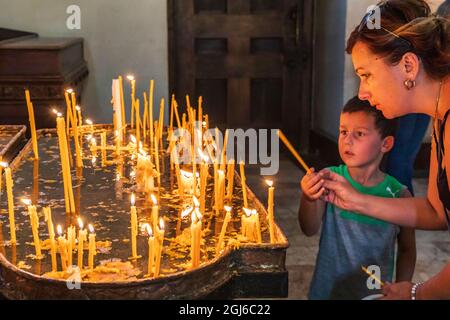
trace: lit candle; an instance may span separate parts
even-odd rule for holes
[[[76,112],[77,110],[78,118],[78,125],[81,126],[82,126],[82,121],[81,108],[77,105],[76,107],[75,105]]]
[[[102,131],[101,136],[101,147],[102,163],[102,167],[105,167],[106,165],[107,160],[106,149],[106,131]]]
[[[159,223],[159,228],[157,241],[158,245],[158,249],[156,253],[155,269],[154,276],[155,277],[159,276],[160,270],[161,261],[163,246],[165,230],[164,221],[161,217]]]
[[[84,241],[87,241],[87,230],[83,230],[84,226],[83,222],[81,218],[78,218],[79,229],[78,234],[78,262],[77,260],[78,267],[80,271],[83,269],[84,243]]]
[[[137,242],[136,244],[137,238],[138,227],[137,218],[137,210],[135,204],[135,197],[134,192],[131,196],[131,208],[130,212],[131,216],[131,236],[132,250],[132,254],[131,258],[133,259],[137,259],[138,258],[137,251]]]
[[[72,99],[73,113],[73,120],[74,118],[73,126],[75,145],[76,159],[76,163],[77,167],[83,167],[82,157],[78,130],[78,124],[76,112],[76,97],[75,92],[72,92],[71,95]]]
[[[155,231],[158,223],[159,213],[159,208],[156,196],[153,194],[151,194],[151,200],[153,204],[152,209],[152,219],[151,219],[153,231],[154,229]]]
[[[25,90],[26,101],[28,110],[30,126],[32,141],[33,148],[35,159],[39,159],[38,150],[38,145],[37,140],[36,129],[33,105],[30,98],[30,94],[29,90]]]
[[[49,235],[50,244],[51,250],[52,268],[52,272],[56,272],[57,270],[56,249],[55,234],[54,227],[52,220],[51,208],[49,207],[44,207],[43,209],[45,220],[47,223]]]
[[[244,168],[244,163],[242,160],[240,163],[240,169],[241,181],[243,196],[244,203],[244,207],[248,207],[247,193],[246,186],[246,180]]]
[[[147,276],[151,277],[153,273],[154,258],[155,252],[155,239],[153,235],[153,230],[149,224],[145,224],[145,226],[148,236],[148,272]]]
[[[249,209],[244,207],[243,209],[243,213],[241,219],[241,232],[242,236],[247,237],[249,237],[249,220],[252,214],[251,210]]]
[[[5,169],[5,173],[6,187],[8,199],[8,208],[9,216],[11,244],[16,244],[15,218],[14,213],[14,208],[13,187],[13,183],[11,171],[7,163],[3,162],[1,162],[1,166]]]
[[[128,75],[127,78],[130,82],[131,80],[131,128],[134,128],[134,114],[135,108],[134,110],[135,104],[134,106],[135,100],[135,87],[136,83],[135,79],[133,75]]]
[[[271,180],[266,180],[267,185],[269,186],[268,193],[268,216],[269,226],[270,240],[272,244],[275,243],[275,235],[274,214],[274,192],[273,181]]]
[[[90,140],[91,144],[91,148],[92,156],[93,158],[97,157],[97,142],[95,138],[93,136]]]
[[[69,89],[65,90],[66,111],[67,117],[67,126],[66,131],[67,137],[70,137],[70,124],[74,125],[72,108],[70,99],[69,94],[72,94],[73,90],[72,89]]]
[[[120,90],[121,108],[122,123],[123,129],[122,136],[125,135],[126,125],[126,121],[125,106],[124,97],[123,84],[123,80],[122,76],[120,76],[118,77],[119,81]]]
[[[67,247],[67,242],[64,236],[63,235],[62,229],[60,225],[57,225],[57,230],[58,236],[59,234],[58,241],[60,254],[62,269],[64,271],[68,270],[67,269],[67,251],[66,245]]]
[[[36,206],[32,205],[31,200],[27,199],[22,199],[22,201],[28,208],[28,212],[30,219],[30,223],[32,230],[33,239],[35,248],[35,253],[36,259],[42,259],[43,257],[41,251],[41,249],[39,235],[38,229],[39,225],[39,220],[36,209]]]
[[[256,239],[257,243],[261,243],[262,242],[261,233],[260,223],[259,219],[259,215],[256,209],[253,209],[252,212],[252,219],[253,227],[252,229],[254,233],[254,235],[253,239],[257,238]]]
[[[219,253],[222,249],[224,237],[227,229],[228,224],[231,219],[231,212],[232,208],[229,206],[224,206],[226,213],[226,214],[222,227],[219,238],[216,248],[216,252]]]
[[[228,163],[227,174],[227,180],[228,182],[227,187],[226,198],[231,201],[232,200],[234,183],[234,175],[235,161],[234,159],[230,159]]]
[[[96,235],[93,227],[90,223],[88,226],[89,232],[89,247],[88,266],[90,270],[91,268],[91,271],[94,267],[94,257],[96,254],[96,239],[95,241]]]

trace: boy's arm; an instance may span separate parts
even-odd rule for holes
[[[398,248],[396,270],[396,282],[407,281],[411,281],[413,276],[416,262],[416,252],[415,231],[413,228],[409,228],[401,227],[400,232],[397,238],[398,244]],[[401,195],[402,198],[412,197],[411,196],[410,192],[405,188]]]
[[[322,200],[312,200],[308,199],[305,195],[302,195],[300,206],[298,214],[298,218],[301,229],[306,236],[313,236],[319,232],[322,221],[323,215],[325,211],[326,203]]]

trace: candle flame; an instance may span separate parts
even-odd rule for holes
[[[90,233],[93,234],[94,232],[95,231],[93,226],[91,225],[93,224],[89,224],[88,227]]]
[[[152,201],[155,206],[159,205],[158,204],[156,196],[154,194],[150,194],[152,195],[150,196]]]
[[[180,172],[184,177],[188,178],[192,178],[193,174],[193,173],[182,170],[180,170]]]
[[[30,199],[24,198],[20,200],[25,204],[25,205],[30,206],[31,204],[32,203]]]
[[[199,207],[195,208],[194,213],[195,211],[196,216],[199,221],[201,220],[203,216],[202,215],[200,212],[199,208],[197,208]]]
[[[183,218],[184,218],[190,214],[192,212],[193,208],[189,206],[184,210],[182,211],[181,216]]]
[[[80,230],[82,230],[84,227],[84,225],[82,220],[79,216],[77,219]]]
[[[63,234],[61,225],[57,225],[57,232],[59,236],[63,236],[61,235]]]
[[[265,180],[266,184],[270,187],[274,186],[273,185],[273,181],[271,180]]]
[[[197,197],[194,195],[193,198],[193,202],[195,207],[199,207],[200,205],[200,203]]]
[[[149,237],[153,237],[153,231],[150,225],[150,224],[147,223],[143,226],[145,226],[145,229]]]
[[[53,107],[52,111],[54,114],[58,114],[58,110],[54,108]]]
[[[85,120],[86,124],[91,125],[93,125],[93,121],[91,119],[87,119]]]
[[[75,108],[78,112],[79,111],[81,110],[80,106],[76,105],[78,106],[75,106]]]
[[[70,94],[74,92],[72,88],[68,88],[67,90],[66,88],[66,92]]]
[[[203,127],[206,127],[206,121],[203,121],[202,123]]]
[[[247,217],[250,217],[252,213],[252,210],[251,210],[247,208],[243,208],[243,210]]]
[[[233,207],[229,206],[225,205],[224,208],[226,212],[231,212],[232,208]]]
[[[164,221],[162,217],[160,217],[159,224],[159,226],[160,230],[164,230],[165,226]]]
[[[135,77],[132,75],[127,75],[127,79],[131,81],[135,80]]]
[[[8,167],[8,163],[3,161],[1,163],[0,161],[0,166],[4,168],[7,168]]]
[[[62,113],[58,112],[57,115],[57,117],[62,117]]]
[[[135,206],[135,195],[133,192],[131,195],[131,201],[130,199],[131,203],[131,206]]]

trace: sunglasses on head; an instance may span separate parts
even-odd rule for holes
[[[362,32],[362,31],[366,25],[367,27],[369,23],[373,26],[375,26],[376,20],[375,13],[376,13],[375,9],[373,9],[366,13],[361,22],[358,28],[358,32]],[[395,37],[396,38],[406,42],[411,49],[413,47],[410,41],[385,28],[380,24],[379,29],[380,29]],[[369,26],[367,28],[370,30]]]

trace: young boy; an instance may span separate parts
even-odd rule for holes
[[[360,267],[379,266],[379,276],[382,281],[392,282],[396,270],[396,281],[411,281],[413,275],[416,258],[415,237],[413,229],[401,228],[392,224],[352,212],[345,211],[323,201],[321,197],[326,190],[322,187],[324,178],[312,169],[302,178],[301,185],[303,193],[298,216],[301,229],[308,236],[315,235],[322,228],[318,255],[309,294],[309,299],[360,299],[379,292],[367,284],[374,283]],[[355,97],[347,102],[340,116],[339,154],[345,164],[328,169],[345,177],[359,192],[386,197],[411,197],[407,189],[392,177],[382,172],[379,167],[384,155],[392,149],[394,143],[395,123],[386,119],[380,111],[370,106],[368,102]],[[397,253],[395,258],[397,241]]]

